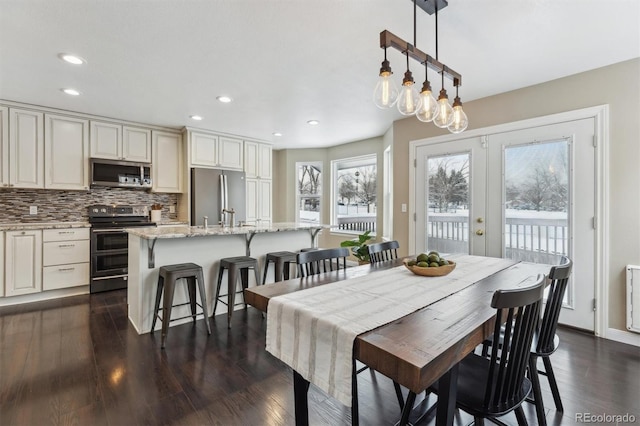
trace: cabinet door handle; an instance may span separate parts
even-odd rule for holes
[[[65,272],[74,271],[75,269],[75,267],[72,267],[68,268],[59,268],[58,271],[61,272]]]
[[[64,248],[75,247],[75,244],[59,244],[59,248]]]

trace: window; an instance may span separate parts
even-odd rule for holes
[[[369,230],[373,236],[376,232],[377,210],[377,177],[376,154],[359,157],[332,161],[334,189],[333,194],[333,212],[332,225],[337,225],[339,232],[358,234]]]
[[[312,162],[314,163],[296,163],[297,193],[296,202],[298,207],[296,210],[296,222],[320,224],[322,178],[321,163]]]

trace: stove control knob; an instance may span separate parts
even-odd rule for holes
[[[103,213],[106,213],[106,208],[103,208],[99,210]]]

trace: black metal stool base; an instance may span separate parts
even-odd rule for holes
[[[202,267],[193,263],[184,263],[180,264],[167,265],[160,267],[158,279],[153,321],[151,327],[151,334],[154,330],[158,317],[162,323],[161,348],[164,349],[170,322],[191,317],[195,323],[197,316],[203,314],[208,334],[211,334],[206,300]],[[174,305],[173,302],[175,290],[175,284],[180,279],[187,279],[189,302]],[[191,315],[181,317],[172,319],[171,314],[172,308],[176,306],[183,306],[190,305],[191,309]],[[196,280],[200,296],[201,303],[197,303],[196,296]],[[201,307],[201,312],[196,312],[196,307]],[[162,309],[163,313],[161,317],[159,313]],[[163,303],[161,308],[160,305],[161,298]]]
[[[262,284],[265,284],[270,263],[273,262],[275,267],[274,276],[274,281],[277,282],[284,280],[288,280],[290,276],[290,265],[296,263],[296,253],[285,251],[281,251],[279,252],[274,252],[266,254],[264,269]]]
[[[220,264],[214,303],[214,308],[213,315],[215,316],[218,301],[227,305],[227,310],[228,328],[231,328],[231,319],[234,307],[236,306],[235,301],[235,297],[237,293],[242,293],[248,286],[248,270],[253,268],[255,275],[256,285],[260,284],[257,259],[247,256],[238,256],[234,257],[220,259]],[[227,294],[228,302],[220,299],[226,295],[220,295],[220,291],[225,268],[228,270],[227,289]],[[236,285],[238,276],[238,272],[240,272],[242,287],[242,291],[236,291]],[[247,306],[244,302],[245,310]]]

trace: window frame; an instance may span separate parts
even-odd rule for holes
[[[322,224],[323,190],[324,183],[323,180],[323,161],[297,161],[295,164],[295,223],[302,223],[300,216],[300,203],[302,198],[318,198],[318,214],[319,212],[318,224]],[[301,167],[307,165],[320,169],[320,191],[318,195],[310,196],[307,194],[301,194],[299,186],[299,171]],[[304,222],[308,224],[312,222]]]
[[[348,168],[369,165],[375,166],[376,180],[376,190],[375,217],[376,229],[369,234],[375,237],[379,233],[378,226],[378,221],[380,217],[379,195],[380,173],[379,175],[378,157],[377,153],[371,153],[357,156],[341,158],[332,160],[330,164],[331,168],[330,206],[330,222],[332,235],[347,235],[352,236],[361,234],[365,231],[351,231],[338,229],[338,217],[337,206],[339,190],[338,189],[338,170]]]

